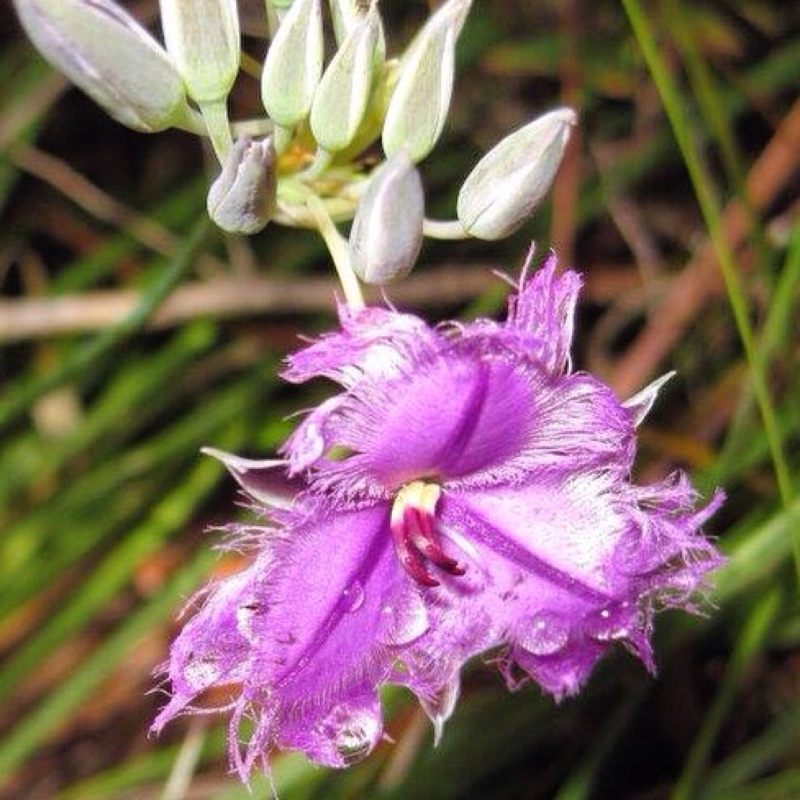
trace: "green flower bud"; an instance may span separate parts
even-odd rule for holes
[[[319,145],[329,152],[336,152],[344,149],[352,142],[367,109],[376,70],[375,58],[380,34],[381,23],[376,7],[372,6],[369,12],[355,25],[330,63],[324,74],[315,94],[310,117],[311,130]]]
[[[366,189],[360,200],[350,233],[349,246],[351,261],[355,273],[366,283],[381,285],[408,275],[415,263],[422,245],[424,210],[424,191],[419,173],[404,151],[398,151],[374,172]]]
[[[455,44],[471,5],[471,0],[448,0],[427,21],[410,46],[401,63],[399,78],[388,108],[383,130],[383,147],[388,156],[404,148],[414,162],[419,162],[433,149],[445,124],[452,94],[455,66]]]
[[[13,0],[19,17],[27,34],[46,60],[86,93],[116,120],[131,128],[146,132],[156,132],[184,122],[189,113],[180,77],[162,47],[134,18],[110,0]]]
[[[216,102],[226,98],[238,73],[240,57],[240,34],[236,0],[159,0],[166,47],[184,81],[189,95],[200,104]]]
[[[207,200],[207,207],[210,218],[220,227],[230,233],[253,234],[264,228],[275,212],[277,201],[276,155],[271,138],[258,141],[243,137],[235,142],[226,159],[221,172],[210,188]]]
[[[322,73],[324,46],[320,0],[295,0],[281,22],[276,35],[269,48],[262,75],[261,91],[263,104],[270,117],[278,124],[286,128],[292,128],[307,117]]]
[[[292,4],[293,0],[267,0],[268,5],[274,8],[282,20],[284,15],[288,12]]]
[[[340,46],[363,17],[363,4],[358,0],[329,0],[330,11],[336,42]],[[378,0],[373,0],[376,5]]]
[[[487,240],[496,240],[509,235],[522,225],[540,203],[551,186],[567,145],[572,127],[576,124],[576,113],[570,108],[560,108],[546,114],[503,139],[480,160],[462,185],[457,202],[457,215],[462,226],[470,235]]]

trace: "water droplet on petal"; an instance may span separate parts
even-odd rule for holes
[[[522,634],[518,639],[519,645],[533,655],[544,656],[555,654],[566,646],[569,640],[569,628],[561,617],[557,613],[546,611],[540,611],[531,618]]]
[[[399,605],[394,606],[386,605],[380,610],[383,620],[382,629],[378,636],[379,641],[384,644],[392,646],[407,645],[422,636],[430,627],[427,611],[423,601],[418,595],[414,594],[407,598]]]
[[[635,611],[627,600],[589,613],[584,619],[586,634],[599,641],[611,641],[625,638],[630,634],[631,628],[635,623]]]
[[[380,715],[369,709],[353,709],[345,707],[337,707],[316,729],[318,735],[332,745],[336,753],[341,757],[343,766],[350,766],[364,759],[376,745],[382,733],[382,726]]]
[[[343,591],[343,597],[346,611],[351,612],[355,612],[363,605],[365,594],[364,589],[360,582],[356,581]]]

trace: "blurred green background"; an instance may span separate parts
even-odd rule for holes
[[[780,0],[623,0],[477,0],[459,46],[460,67],[450,126],[423,168],[430,216],[452,215],[458,185],[482,152],[510,130],[558,103],[577,107],[582,122],[549,201],[523,231],[503,243],[427,243],[414,276],[387,292],[392,301],[432,319],[500,313],[505,288],[489,271],[517,271],[532,238],[583,272],[585,281],[575,365],[598,373],[625,397],[670,368],[678,371],[642,431],[638,476],[649,481],[679,466],[689,470],[703,493],[721,483],[730,499],[709,527],[728,557],[704,617],[660,616],[656,644],[660,676],[654,680],[624,651],[605,659],[580,697],[556,705],[531,685],[510,696],[492,666],[476,662],[467,674],[463,699],[435,751],[428,722],[404,694],[390,693],[389,742],[362,765],[339,773],[311,766],[296,755],[274,757],[273,779],[282,800],[353,798],[551,798],[783,800],[800,796],[800,606],[798,602],[800,377],[798,323],[800,156],[800,5]],[[173,724],[160,740],[148,739],[147,727],[162,699],[153,691],[152,669],[165,658],[181,604],[211,573],[235,567],[210,549],[219,536],[212,529],[238,513],[233,482],[198,450],[203,444],[267,458],[290,428],[287,415],[325,396],[328,387],[287,388],[274,377],[281,360],[306,335],[332,325],[334,285],[322,243],[310,233],[273,227],[251,240],[228,238],[202,222],[211,159],[197,140],[177,131],[148,137],[118,126],[47,67],[26,43],[7,5],[0,21],[0,718],[0,797],[67,800],[271,797],[270,781],[259,775],[249,793],[227,774],[221,720],[200,717]],[[402,45],[426,16],[426,3],[382,1],[392,41]],[[248,54],[262,58],[261,0],[241,2]],[[256,83],[243,76],[231,103],[235,119],[258,114]],[[142,20],[157,24],[156,1],[125,4]]]

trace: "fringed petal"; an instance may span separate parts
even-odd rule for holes
[[[389,509],[379,507],[353,513],[331,516],[322,508],[296,508],[278,513],[279,536],[271,532],[268,546],[248,570],[223,580],[210,591],[203,607],[186,625],[173,646],[167,671],[174,697],[155,722],[157,730],[182,710],[190,710],[200,694],[223,687],[234,692],[238,718],[255,720],[254,732],[242,755],[237,752],[238,738],[231,739],[233,766],[246,774],[262,751],[277,747],[300,749],[317,762],[340,768],[369,754],[383,731],[377,691],[403,648],[428,629],[427,615],[414,587],[398,567],[386,529]]]
[[[354,310],[340,304],[339,311],[341,330],[326,334],[287,358],[287,366],[281,377],[293,383],[301,383],[316,377],[327,377],[347,388],[354,386],[365,376],[386,377],[393,375],[422,349],[435,348],[438,337],[419,317],[376,307]]]
[[[568,370],[570,365],[570,351],[574,329],[574,315],[581,284],[580,276],[572,271],[566,271],[559,275],[556,256],[552,253],[539,270],[528,278],[526,265],[516,294],[510,297],[508,303],[508,317],[505,325],[507,329],[524,332],[542,343],[535,355],[549,372],[559,374]]]

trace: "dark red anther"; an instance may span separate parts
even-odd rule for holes
[[[408,532],[403,520],[400,524],[391,524],[392,537],[397,557],[403,567],[409,576],[419,584],[429,588],[438,586],[439,582],[432,577],[426,570],[419,552],[413,548],[408,536]]]
[[[430,575],[424,563],[423,558],[428,560],[450,575],[459,576],[465,574],[465,569],[443,551],[436,529],[434,516],[427,509],[418,507],[404,498],[398,500],[393,511],[390,527],[397,557],[408,575],[419,584],[426,587],[438,586],[439,582]]]
[[[410,505],[406,510],[404,520],[407,534],[411,542],[423,555],[449,574],[457,576],[465,574],[465,570],[456,560],[446,555],[442,549],[431,515]]]

